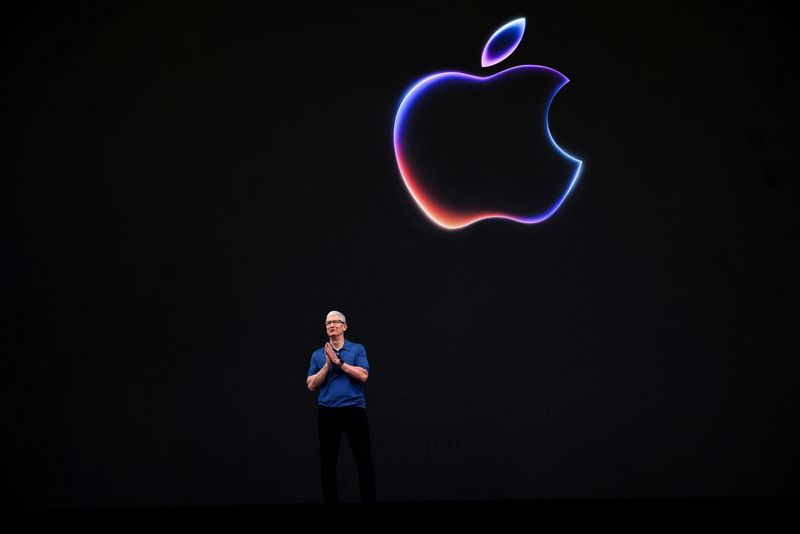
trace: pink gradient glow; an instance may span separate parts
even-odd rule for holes
[[[458,72],[443,72],[433,74],[422,79],[412,86],[401,101],[395,119],[393,137],[395,154],[399,170],[405,185],[414,200],[425,216],[440,227],[450,230],[463,228],[482,220],[495,218],[509,220],[525,224],[539,223],[547,219],[557,211],[571,191],[579,178],[582,162],[564,151],[557,145],[550,132],[548,120],[550,106],[557,92],[569,81],[563,74],[549,67],[536,65],[520,65],[483,78]],[[416,98],[436,84],[446,80],[459,79],[481,83],[485,83],[505,73],[522,69],[547,71],[556,75],[561,81],[548,102],[543,127],[552,146],[563,156],[577,165],[570,181],[564,192],[552,206],[543,212],[524,216],[517,216],[505,213],[473,211],[469,212],[452,210],[438,202],[425,187],[418,170],[415,173],[408,161],[402,143],[405,119]]]

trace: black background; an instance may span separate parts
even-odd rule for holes
[[[798,365],[794,326],[797,297],[797,28],[780,4],[600,3],[589,2],[297,4],[277,9],[264,3],[59,6],[32,3],[6,15],[2,23],[3,358],[3,487],[5,505],[20,509],[312,502],[320,500],[314,397],[303,384],[311,352],[324,341],[323,318],[334,307],[348,316],[350,339],[365,344],[372,365],[367,390],[379,495],[385,501],[522,499],[548,497],[788,495],[798,493]],[[571,79],[554,101],[549,124],[561,147],[586,161],[581,181],[556,216],[539,226],[488,220],[458,232],[442,232],[423,217],[405,190],[394,162],[390,133],[397,105],[411,82],[440,69],[480,73],[480,52],[494,29],[517,16],[527,16],[526,37],[504,65],[529,63],[553,66]],[[358,500],[354,464],[344,448],[340,464],[343,499]]]

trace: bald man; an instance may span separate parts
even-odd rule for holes
[[[366,412],[366,404],[363,385],[368,378],[369,366],[364,346],[345,339],[344,332],[348,329],[344,313],[334,310],[326,315],[325,326],[329,341],[312,354],[307,379],[307,386],[310,391],[318,391],[318,424],[323,496],[325,503],[338,503],[337,461],[342,432],[346,434],[358,468],[361,497],[363,502],[374,502],[376,498],[374,471],[371,455],[371,443]]]

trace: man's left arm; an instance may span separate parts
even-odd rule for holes
[[[340,367],[342,371],[350,377],[362,383],[367,382],[369,371],[368,373],[369,365],[367,362],[365,349],[361,347],[354,360],[354,366],[344,362]]]

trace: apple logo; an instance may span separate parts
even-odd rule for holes
[[[458,72],[440,72],[429,75],[414,83],[401,100],[394,122],[393,138],[396,161],[405,186],[424,215],[441,228],[453,230],[463,228],[485,219],[498,218],[525,224],[539,223],[551,217],[561,206],[576,184],[582,168],[582,162],[559,147],[550,132],[548,118],[550,107],[555,95],[570,80],[553,68],[537,65],[518,65],[484,77]],[[500,27],[485,44],[481,60],[482,68],[491,67],[510,56],[521,41],[525,30],[525,18],[519,18]]]

